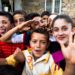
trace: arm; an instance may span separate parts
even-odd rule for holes
[[[7,62],[5,58],[0,58],[0,65],[4,65],[8,63]]]
[[[68,62],[66,62],[66,65],[65,70],[63,74],[64,75],[75,75],[75,64],[72,64]]]
[[[29,20],[29,21],[24,22],[21,24],[13,28],[6,33],[1,37],[0,36],[0,41],[8,41],[9,38],[10,40],[10,38],[14,33],[19,31],[25,27],[25,28],[29,25],[34,22],[33,20]]]
[[[17,65],[15,64],[22,63],[25,61],[25,58],[23,53],[18,47],[15,52],[13,52],[15,53],[6,58],[7,64],[15,66]]]
[[[0,58],[0,65],[5,65],[6,64],[10,65],[15,66],[19,63],[23,63],[25,60],[25,58],[23,53],[18,47],[15,52],[13,52],[15,53],[6,58]]]

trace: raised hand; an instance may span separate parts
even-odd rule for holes
[[[75,64],[75,36],[72,32],[69,36],[69,39],[68,46],[64,46],[66,45],[60,43],[62,50],[64,56],[66,60],[67,61],[73,64]],[[74,35],[74,39],[73,37]]]
[[[13,54],[14,58],[20,63],[22,63],[26,60],[25,59],[24,55],[20,48],[17,48]]]

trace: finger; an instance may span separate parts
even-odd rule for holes
[[[34,21],[35,20],[31,20],[24,22],[25,27],[26,26],[30,26],[30,23],[31,25]]]
[[[21,52],[21,49],[19,48],[17,48],[13,54],[14,56],[19,52]]]

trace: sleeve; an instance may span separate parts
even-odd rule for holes
[[[23,38],[24,34],[17,34],[15,33],[12,37],[11,39],[12,43],[23,43]]]
[[[6,58],[7,64],[11,65],[16,66],[17,62],[14,58],[13,54],[12,56],[11,54],[10,56]]]
[[[21,53],[17,54],[17,57],[21,60],[18,61],[14,56],[13,54],[6,58],[7,64],[15,66],[19,63],[19,61],[21,62],[23,54],[21,54],[25,52],[23,50]],[[24,58],[24,60],[25,60],[25,59]]]

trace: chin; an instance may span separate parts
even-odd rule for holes
[[[63,44],[67,43],[65,42],[67,41],[62,41],[64,40],[60,41],[59,39],[58,43]]]

